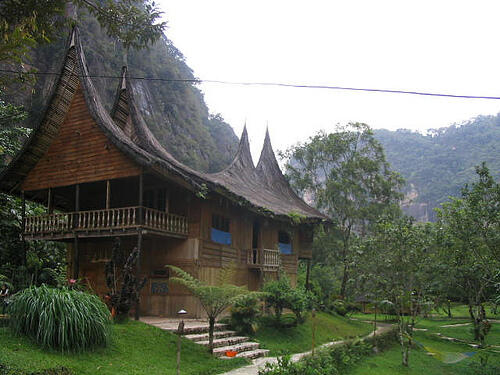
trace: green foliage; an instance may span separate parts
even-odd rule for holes
[[[282,273],[278,280],[269,281],[263,285],[262,291],[265,293],[265,301],[274,311],[276,322],[279,324],[281,320],[283,309],[288,308],[295,314],[298,324],[303,322],[303,313],[306,309],[307,305],[307,296],[305,292],[302,288],[292,288],[289,280],[286,274]]]
[[[138,301],[140,293],[146,282],[146,278],[138,280],[136,274],[136,267],[139,255],[138,249],[134,248],[127,256],[121,249],[121,243],[118,237],[113,243],[112,252],[112,256],[105,266],[105,276],[106,284],[109,290],[109,301],[116,314],[115,321],[122,323],[128,319],[128,315],[133,305]]]
[[[143,48],[159,39],[166,26],[165,22],[156,23],[161,14],[153,3],[147,0],[123,0],[119,1],[105,0],[96,1],[72,0],[3,0],[0,4],[0,62],[21,64],[29,57],[30,49],[38,45],[50,42],[71,20],[64,17],[65,10],[71,13],[71,9],[67,9],[73,3],[95,15],[101,26],[106,29],[107,35],[113,38],[117,38],[127,48]]]
[[[74,372],[69,369],[65,367],[60,367],[47,369],[40,371],[35,372],[19,370],[19,368],[13,368],[9,366],[6,366],[0,363],[0,375],[74,375]]]
[[[114,38],[121,42],[127,51],[129,48],[142,49],[153,43],[161,37],[166,26],[166,22],[162,22],[158,23],[158,19],[161,18],[161,13],[154,2],[147,0],[123,0],[119,1],[109,0],[103,0],[101,5],[91,6],[85,1],[77,1],[81,6],[86,7],[105,29],[109,37]]]
[[[372,325],[364,322],[348,319],[340,316],[317,311],[313,322],[312,313],[305,314],[305,320],[303,324],[297,324],[296,319],[294,314],[284,313],[281,319],[281,324],[277,325],[274,317],[267,315],[262,316],[259,320],[259,330],[252,336],[252,340],[261,343],[262,347],[270,350],[270,356],[277,356],[284,351],[290,353],[299,353],[311,350],[313,325],[315,333],[315,342],[317,346],[329,342],[366,335],[372,331]]]
[[[231,308],[231,313],[230,324],[233,329],[243,334],[254,334],[258,327],[258,318],[260,314],[260,301],[258,297],[254,295],[246,295],[234,303],[234,304]]]
[[[175,266],[169,265],[167,267],[175,273],[178,277],[171,277],[169,281],[178,283],[187,288],[200,302],[207,315],[209,322],[209,347],[212,352],[213,348],[213,333],[216,319],[227,309],[231,306],[247,296],[261,296],[261,293],[255,292],[249,292],[244,286],[237,286],[231,283],[234,276],[234,267],[230,266],[222,268],[219,274],[216,285],[209,285],[202,282],[183,270]]]
[[[337,128],[336,132],[327,134],[321,131],[306,142],[290,148],[284,155],[287,159],[286,172],[292,186],[302,195],[306,194],[312,198],[316,207],[330,216],[335,228],[323,234],[329,244],[326,251],[330,254],[323,259],[342,264],[340,290],[339,294],[344,297],[346,293],[353,253],[351,244],[356,233],[365,234],[380,215],[388,212],[399,213],[398,205],[402,195],[399,191],[403,183],[403,179],[399,175],[391,170],[389,164],[386,160],[382,146],[374,137],[372,130],[365,124],[351,123],[346,126]]]
[[[293,224],[300,224],[305,218],[306,220],[306,216],[296,212],[292,211],[293,212],[289,212],[288,215],[291,220]]]
[[[376,342],[372,339],[348,341],[344,344],[332,346],[328,348],[324,348],[316,351],[315,355],[309,355],[297,362],[292,362],[290,356],[286,355],[279,358],[277,364],[272,364],[268,363],[264,369],[259,371],[259,375],[326,375],[343,374],[351,367],[365,357],[371,354],[376,344],[378,350],[383,350],[392,346],[396,341],[395,331],[392,330],[383,334],[377,336]]]
[[[27,336],[35,340],[42,348],[55,349],[62,351],[81,351],[107,345],[110,338],[109,326],[110,322],[109,311],[96,295],[92,295],[84,292],[64,288],[60,289],[51,288],[44,285],[40,287],[30,287],[16,294],[8,309],[10,317],[10,326],[14,333]]]
[[[462,190],[461,198],[452,198],[450,202],[444,203],[438,213],[439,236],[438,240],[441,247],[440,261],[448,271],[449,279],[442,282],[453,283],[461,297],[469,305],[469,313],[474,326],[474,338],[483,345],[488,330],[485,324],[486,314],[484,303],[495,298],[495,283],[500,264],[500,184],[494,180],[484,164],[476,169],[479,180],[471,185],[466,185]]]
[[[479,116],[463,124],[457,124],[438,129],[433,129],[425,134],[402,129],[395,131],[379,129],[374,131],[375,136],[384,147],[389,162],[407,181],[408,190],[413,190],[416,195],[412,198],[414,202],[404,211],[418,219],[424,219],[428,216],[431,221],[437,220],[437,214],[432,210],[447,201],[449,196],[458,196],[463,186],[476,178],[475,167],[485,161],[492,172],[494,178],[500,178],[500,160],[498,153],[500,134],[500,115],[495,116]]]
[[[237,149],[238,140],[232,129],[219,114],[210,114],[200,91],[195,84],[179,81],[195,79],[193,72],[186,63],[183,55],[165,35],[147,48],[140,50],[130,49],[127,54],[127,64],[131,77],[159,77],[173,80],[166,82],[135,80],[134,84],[137,92],[136,101],[147,124],[159,141],[178,160],[198,170],[215,172],[221,170],[230,163]],[[126,52],[117,40],[108,36],[107,32],[87,9],[80,9],[78,11],[78,21],[80,34],[90,75],[96,76],[93,81],[106,109],[111,110],[120,79],[99,78],[106,76],[119,76]],[[8,102],[24,105],[30,115],[28,127],[32,127],[42,115],[46,104],[47,94],[52,82],[52,76],[37,76],[37,81],[30,85],[8,85],[3,97]],[[51,38],[51,42],[41,45],[30,51],[32,58],[30,65],[42,72],[52,72],[58,70],[65,51],[67,32],[61,32]],[[116,4],[126,2],[112,1]]]
[[[113,375],[170,375],[176,373],[176,355],[177,335],[138,321],[130,321],[126,324],[111,324],[112,336],[112,345],[97,350],[75,353],[63,353],[41,349],[31,340],[23,336],[14,336],[7,328],[0,328],[0,363],[13,369],[14,373],[8,375],[26,375],[39,372],[43,373],[45,369],[65,367],[72,370],[75,375],[94,375],[98,374]],[[207,353],[204,347],[186,339],[181,339],[181,375],[213,375],[222,373],[243,365],[247,364],[246,360],[241,358],[235,358],[229,361],[223,361]]]

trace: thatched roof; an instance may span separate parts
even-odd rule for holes
[[[91,116],[99,127],[115,146],[144,169],[181,183],[185,186],[195,190],[208,190],[225,196],[240,205],[262,214],[287,218],[298,215],[307,221],[329,220],[326,216],[308,205],[295,194],[282,174],[276,159],[267,133],[259,162],[256,169],[252,161],[246,128],[243,131],[239,146],[233,161],[228,167],[218,173],[210,174],[198,172],[176,160],[158,141],[149,129],[142,116],[135,100],[136,92],[125,67],[122,71],[122,76],[117,89],[115,101],[111,115],[105,110],[89,75],[76,27],[71,34],[61,72],[54,84],[44,115],[18,155],[0,176],[0,189],[12,193],[19,193],[22,182],[29,172],[47,151],[52,141],[56,137],[71,103],[73,96],[80,85]]]

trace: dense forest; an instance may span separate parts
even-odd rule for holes
[[[404,205],[405,211],[420,220],[424,221],[429,220],[434,221],[436,217],[433,209],[446,201],[450,195],[458,196],[463,185],[474,180],[475,174],[475,167],[485,161],[494,178],[500,178],[500,114],[495,116],[479,116],[463,124],[454,124],[448,127],[430,130],[425,134],[403,129],[392,131],[383,129],[375,130],[375,135],[384,147],[387,158],[394,170],[400,172],[407,182],[406,190],[407,199]]]
[[[237,139],[231,127],[218,115],[210,115],[204,100],[203,95],[197,87],[191,83],[179,82],[135,80],[136,87],[140,93],[139,100],[144,117],[150,128],[161,142],[177,159],[194,168],[205,171],[218,171],[228,164],[236,151]],[[90,73],[97,76],[94,81],[106,107],[111,110],[119,78],[104,78],[104,76],[119,76],[124,59],[122,45],[108,37],[95,18],[87,14],[82,10],[78,15],[80,31]],[[139,50],[130,49],[127,58],[130,75],[134,77],[159,77],[167,79],[195,79],[193,72],[186,63],[183,55],[165,35],[150,48]],[[44,106],[54,75],[40,75],[35,83],[28,85],[12,86],[2,96],[7,103],[23,104],[30,113],[30,120],[35,122]],[[64,51],[67,34],[61,33],[60,37],[48,44],[41,45],[32,52],[31,65],[42,73],[58,71]]]

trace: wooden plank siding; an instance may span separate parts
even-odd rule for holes
[[[46,153],[29,173],[23,183],[22,189],[28,191],[43,189],[50,187],[65,186],[80,183],[140,175],[140,168],[131,161],[111,143],[92,118],[87,108],[81,88],[80,86],[74,96],[67,115],[59,130],[57,137],[53,140]]]

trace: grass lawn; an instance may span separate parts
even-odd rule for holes
[[[441,327],[444,325],[452,325],[464,323],[470,323],[470,320],[466,319],[452,319],[454,320],[446,319],[423,319],[417,322],[416,328],[425,328],[431,333],[440,333],[445,336],[460,339],[469,342],[474,342],[472,328],[472,323],[465,326]],[[486,337],[486,345],[500,345],[500,323],[492,323],[491,329]]]
[[[436,314],[433,310],[433,317],[426,319],[419,318],[415,328],[423,328],[428,330],[415,332],[415,339],[421,347],[410,352],[410,368],[404,368],[401,364],[401,353],[398,345],[378,355],[369,357],[363,360],[347,374],[352,375],[359,375],[363,374],[378,375],[406,374],[411,375],[423,374],[427,375],[454,374],[475,374],[472,364],[480,362],[479,353],[455,363],[448,363],[447,359],[452,358],[455,353],[477,352],[477,350],[465,344],[450,342],[436,337],[434,333],[440,333],[446,336],[473,342],[473,336],[470,324],[465,326],[443,327],[441,326],[470,323],[467,306],[454,304],[452,308],[453,319],[448,319],[446,314],[442,313]],[[500,345],[500,323],[492,323],[492,327],[486,339],[487,344],[494,345]],[[490,348],[485,351],[489,355],[488,363],[500,367],[500,353],[496,352],[498,348]],[[367,320],[373,319],[373,314],[356,314],[357,318]],[[499,319],[498,314],[492,314],[491,308],[487,306],[487,315],[489,319]],[[437,355],[429,355],[429,351],[437,353]]]
[[[113,326],[113,343],[107,348],[99,349],[93,352],[77,354],[64,354],[46,351],[39,348],[28,339],[12,336],[7,328],[0,328],[0,363],[12,367],[30,371],[39,371],[44,369],[64,366],[73,370],[76,375],[93,374],[111,375],[118,374],[137,375],[141,374],[154,375],[176,374],[176,336],[167,332],[140,322],[132,321],[126,324]],[[183,338],[181,360],[181,374],[216,374],[248,363],[243,359],[223,360],[215,359],[202,347]]]
[[[291,353],[305,352],[311,349],[312,327],[312,320],[310,314],[306,318],[306,322],[295,327],[285,328],[276,328],[271,323],[271,319],[264,319],[259,329],[252,339],[260,343],[262,348],[270,349],[270,356],[277,355],[284,351]],[[344,317],[320,312],[316,314],[316,345],[318,345],[343,338],[347,338],[359,336],[363,336],[371,332],[372,328],[371,324],[358,321],[354,321]]]
[[[448,342],[437,338],[433,338],[429,333],[417,332],[415,335],[415,340],[426,348],[439,355],[429,355],[428,351],[422,348],[412,350],[410,353],[410,365],[408,369],[401,365],[401,355],[400,348],[397,344],[392,348],[378,355],[371,356],[364,359],[347,373],[349,375],[397,375],[401,374],[410,375],[444,375],[467,374],[475,374],[474,370],[471,366],[475,363],[479,363],[479,355],[477,354],[456,363],[446,363],[447,359],[453,358],[454,353],[459,353],[472,352],[477,350],[463,344]],[[496,353],[490,353],[488,363],[496,366],[500,366],[500,354]]]

